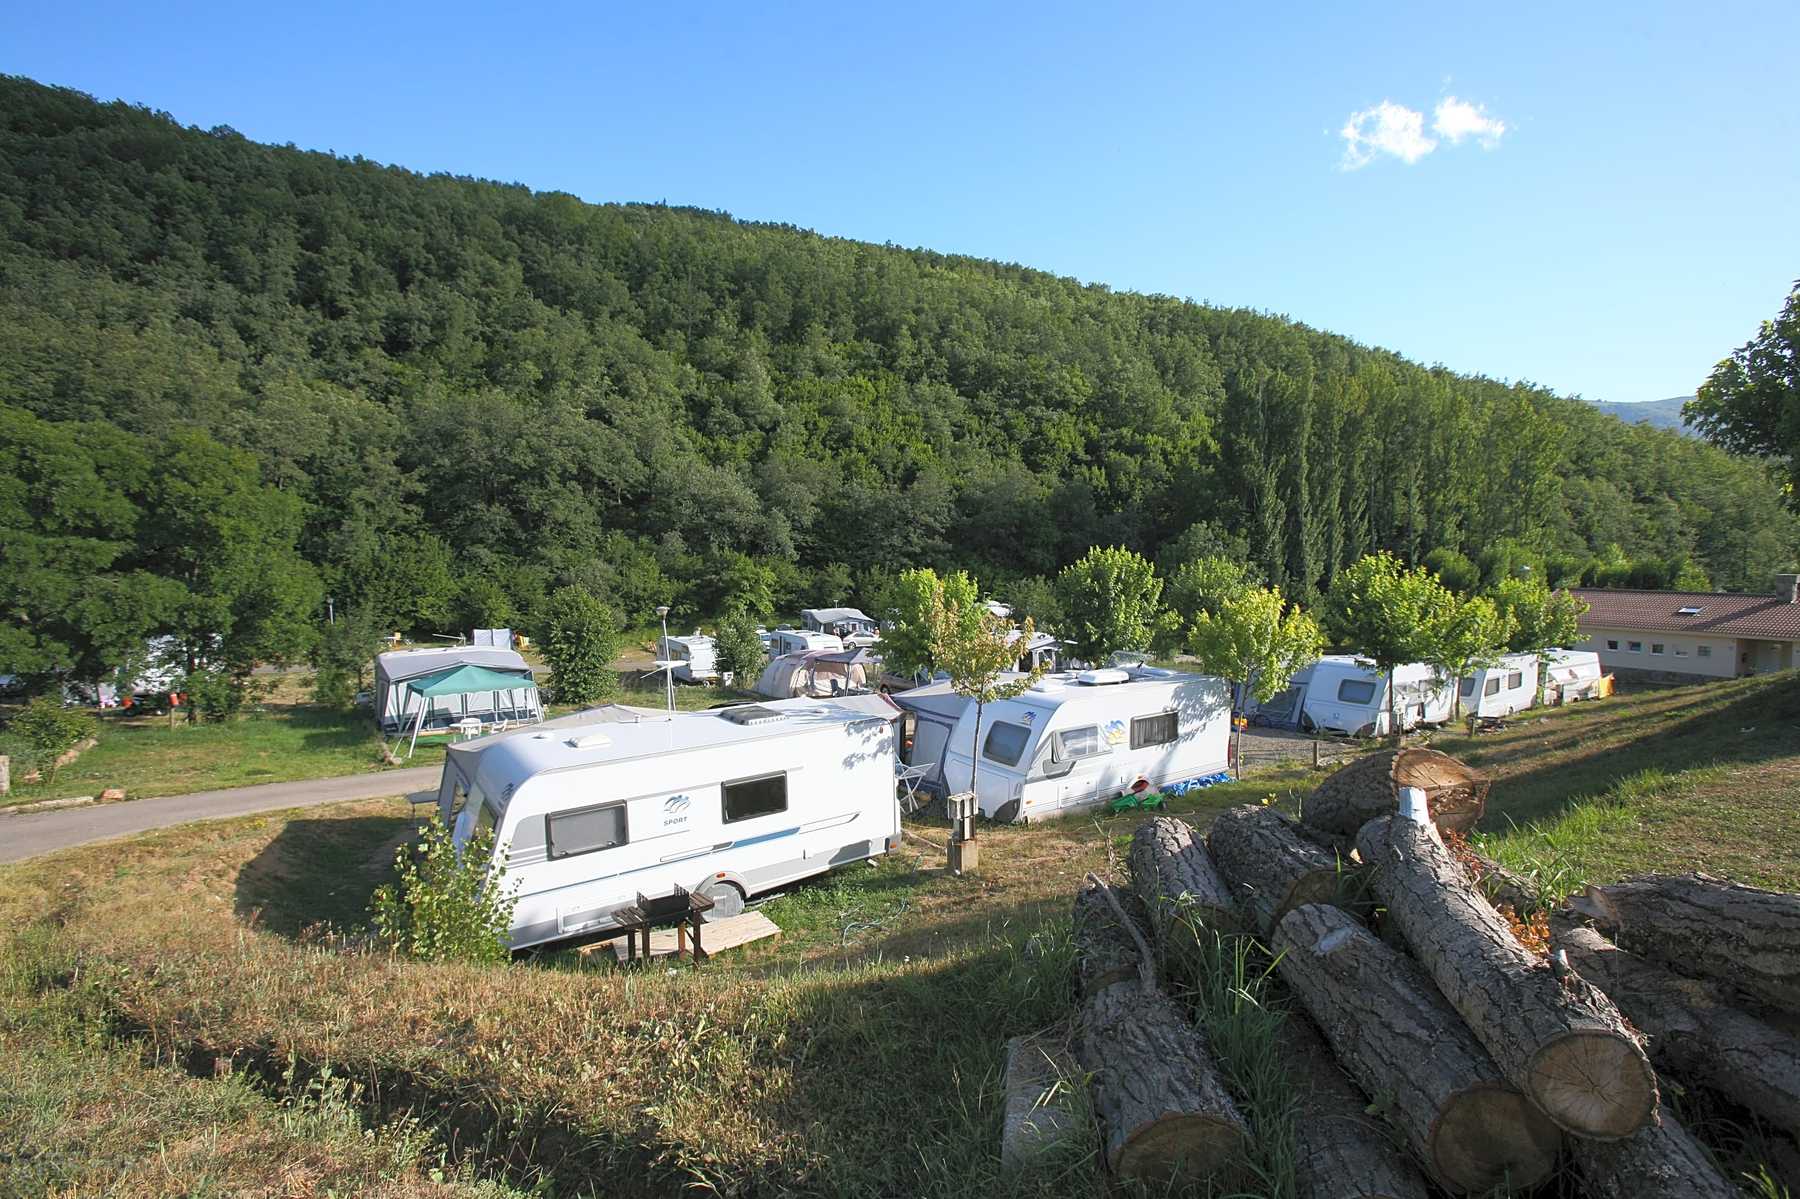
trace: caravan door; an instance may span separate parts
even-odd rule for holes
[[[1116,725],[1121,734],[1124,727],[1121,721],[1112,721],[1106,726],[1091,724],[1059,730],[1049,739],[1048,759],[1055,770],[1068,769],[1058,779],[1056,808],[1063,809],[1080,806],[1108,783],[1114,742],[1108,741],[1108,728]]]

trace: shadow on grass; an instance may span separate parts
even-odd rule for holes
[[[1604,793],[1626,778],[1653,769],[1672,775],[1703,767],[1747,768],[1800,754],[1800,675],[1792,675],[1775,684],[1756,688],[1722,703],[1712,703],[1703,689],[1679,706],[1639,713],[1612,722],[1589,718],[1554,729],[1552,746],[1507,746],[1503,752],[1470,754],[1481,767],[1505,766],[1540,754],[1558,757],[1537,767],[1504,774],[1494,783],[1482,829],[1502,832],[1510,822],[1523,823],[1562,815],[1579,799]],[[1583,748],[1589,737],[1602,737],[1613,744]],[[1461,741],[1444,747],[1453,754],[1470,743]]]
[[[413,836],[417,826],[409,816],[396,815],[333,819],[298,819],[288,822],[270,843],[241,869],[236,880],[235,909],[239,916],[281,936],[296,939],[319,924],[345,930],[365,923],[373,890],[391,878],[395,848]]]

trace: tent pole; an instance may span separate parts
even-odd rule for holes
[[[415,719],[415,722],[407,757],[408,761],[412,757],[416,746],[416,741],[426,713],[429,709],[430,703],[429,697],[421,696],[424,701],[421,705],[418,715]]]

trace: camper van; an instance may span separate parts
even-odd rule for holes
[[[803,630],[832,634],[840,638],[846,647],[865,648],[874,644],[879,638],[878,623],[857,608],[839,607],[801,610]]]
[[[515,650],[485,647],[453,646],[390,651],[376,655],[374,698],[377,723],[382,733],[395,734],[414,727],[422,705],[426,708],[423,731],[442,730],[469,716],[484,721],[540,721],[544,714],[530,667]],[[424,699],[407,684],[465,664],[519,676],[520,686],[509,691],[473,693],[439,700]]]
[[[675,662],[671,669],[675,681],[686,683],[712,683],[718,680],[714,639],[697,632],[688,636],[670,636],[659,638],[657,645],[658,662]]]
[[[981,713],[980,769],[972,772],[976,714],[974,702],[939,683],[892,697],[912,715],[912,742],[906,759],[909,765],[927,767],[927,785],[946,794],[969,790],[973,772],[981,814],[1002,822],[1037,820],[1106,803],[1140,779],[1157,788],[1226,770],[1230,716],[1226,685],[1216,678],[1151,668],[1048,674],[1019,696],[985,705]]]
[[[509,937],[514,950],[577,937],[602,937],[638,895],[668,895],[677,885],[712,898],[711,919],[736,915],[747,899],[782,885],[887,852],[899,843],[899,815],[894,791],[896,709],[879,696],[838,701],[798,700],[742,705],[701,713],[643,715],[573,727],[539,728],[448,759],[439,793],[440,812],[452,826],[459,851],[483,827],[494,830],[495,858],[519,893]]]
[[[842,652],[846,647],[843,639],[835,634],[810,630],[785,628],[772,631],[766,644],[771,658],[814,652]]]
[[[1499,663],[1460,680],[1460,708],[1464,717],[1499,718],[1528,709],[1536,705],[1539,673],[1539,659],[1535,653],[1507,654]]]
[[[1611,694],[1611,676],[1603,676],[1598,654],[1593,651],[1554,648],[1543,651],[1546,702],[1557,705],[1582,699],[1598,698]]]
[[[1391,732],[1388,704],[1388,674],[1350,655],[1328,655],[1309,668],[1300,721],[1302,729],[1358,737],[1381,736]],[[1451,718],[1453,683],[1422,662],[1399,665],[1394,671],[1395,707],[1402,729],[1445,723]]]

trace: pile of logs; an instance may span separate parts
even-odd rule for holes
[[[1295,1191],[1304,1199],[1525,1191],[1558,1173],[1595,1196],[1728,1198],[1741,1195],[1664,1104],[1660,1070],[1678,1093],[1710,1093],[1800,1138],[1800,898],[1697,876],[1643,879],[1595,888],[1552,918],[1552,951],[1520,941],[1510,903],[1492,897],[1496,887],[1523,903],[1522,882],[1498,869],[1475,872],[1443,839],[1479,818],[1487,783],[1445,755],[1413,750],[1367,757],[1328,779],[1297,822],[1266,806],[1242,806],[1219,815],[1206,838],[1178,818],[1153,817],[1133,835],[1128,884],[1089,879],[1075,901],[1074,930],[1081,999],[1079,1058],[1091,1077],[1107,1163],[1118,1176],[1160,1187],[1242,1174],[1255,1130],[1211,1051],[1206,1027],[1180,1002],[1214,938],[1253,935],[1267,948],[1291,1000],[1277,1052],[1295,1089]],[[1436,790],[1402,792],[1423,777]]]

